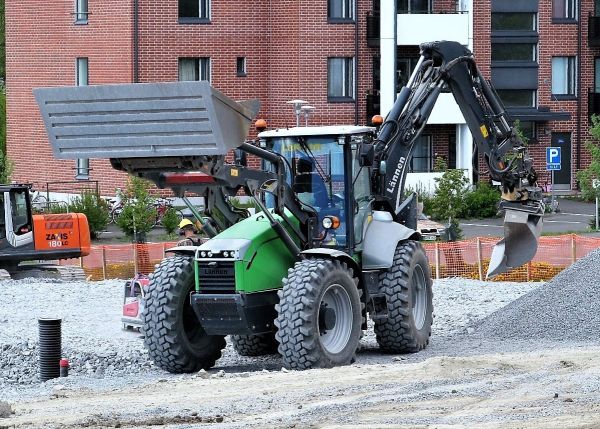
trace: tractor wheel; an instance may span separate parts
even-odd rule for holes
[[[242,356],[260,356],[264,355],[277,354],[278,344],[275,338],[275,333],[266,333],[268,334],[246,335],[232,335],[231,338],[233,345],[238,354]]]
[[[142,315],[144,342],[151,358],[157,366],[171,373],[189,373],[211,368],[221,356],[221,351],[226,345],[224,336],[210,336],[205,333],[196,316],[190,303],[190,294],[194,288],[194,271],[192,261],[190,257],[175,256],[163,260],[152,274],[145,300],[145,308]]]
[[[300,370],[312,368],[325,368],[352,363],[362,334],[362,304],[357,286],[358,280],[346,265],[337,260],[317,259],[307,259],[296,263],[288,272],[288,276],[283,281],[283,288],[278,293],[280,301],[276,308],[278,315],[275,323],[278,328],[276,339],[280,343],[279,350],[286,368]]]
[[[382,351],[392,353],[413,353],[424,349],[428,344],[431,333],[431,327],[433,322],[432,283],[428,260],[421,244],[414,241],[407,241],[398,245],[395,252],[393,266],[379,275],[379,291],[385,295],[387,301],[388,319],[374,320],[376,339]]]

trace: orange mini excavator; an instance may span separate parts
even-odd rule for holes
[[[86,215],[79,213],[49,214],[32,215],[30,195],[30,185],[12,184],[0,185],[0,272],[0,278],[17,278],[33,276],[78,279],[84,279],[83,270],[77,267],[55,265],[50,262],[63,259],[76,258],[88,255],[90,251],[90,235]]]

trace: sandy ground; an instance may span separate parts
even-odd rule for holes
[[[106,391],[58,390],[50,399],[22,402],[13,406],[15,413],[12,417],[0,420],[0,428],[157,427],[195,427],[199,424],[209,424],[215,427],[389,427],[406,428],[425,427],[448,428],[474,427],[531,428],[600,428],[600,347],[523,353],[486,355],[463,357],[433,357],[418,363],[395,362],[377,365],[353,365],[348,367],[300,372],[259,372],[211,377],[207,374],[160,380],[150,385]]]

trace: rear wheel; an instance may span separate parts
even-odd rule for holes
[[[275,338],[275,333],[265,333],[267,334],[245,335],[232,335],[231,340],[235,349],[240,356],[260,356],[264,355],[277,354],[278,347],[278,343]]]
[[[395,252],[393,266],[388,270],[380,274],[379,281],[379,291],[385,295],[387,301],[388,319],[375,320],[375,332],[377,341],[382,351],[393,353],[411,353],[420,351],[428,345],[433,321],[433,300],[432,284],[429,263],[424,250],[420,243],[413,241],[407,241],[398,245]]]
[[[211,368],[221,356],[221,352],[225,345],[224,336],[210,336],[205,333],[195,314],[190,302],[190,294],[194,288],[194,271],[192,261],[190,257],[175,256],[162,261],[156,269],[151,278],[145,300],[145,307],[142,315],[144,342],[151,358],[157,366],[169,372],[176,373],[188,373]]]
[[[278,293],[280,301],[276,308],[278,315],[275,323],[278,328],[276,336],[285,367],[291,369],[325,368],[352,363],[362,332],[362,305],[358,288],[358,279],[354,276],[353,271],[340,261],[323,259],[311,259],[298,262],[288,271],[288,275],[283,281],[283,288]]]

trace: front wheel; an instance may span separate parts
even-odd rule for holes
[[[296,263],[283,281],[283,288],[278,293],[280,301],[276,308],[278,315],[275,323],[278,328],[276,338],[279,343],[279,352],[283,358],[284,366],[289,369],[327,368],[340,365],[346,365],[353,362],[362,332],[362,306],[358,284],[358,279],[354,277],[353,270],[337,260],[318,259],[307,259]]]
[[[392,353],[412,353],[420,351],[428,345],[433,321],[433,300],[432,283],[429,263],[424,250],[420,243],[413,241],[407,241],[398,245],[396,249],[392,267],[379,275],[379,291],[386,296],[388,317],[384,319],[375,320],[375,332],[377,341],[382,351]]]
[[[190,302],[190,295],[194,288],[194,271],[192,261],[189,257],[176,256],[162,260],[151,277],[146,296],[144,310],[142,314],[144,342],[151,358],[157,366],[171,373],[188,373],[211,368],[220,357],[222,351],[226,346],[224,336],[210,336],[206,334],[196,316]]]

